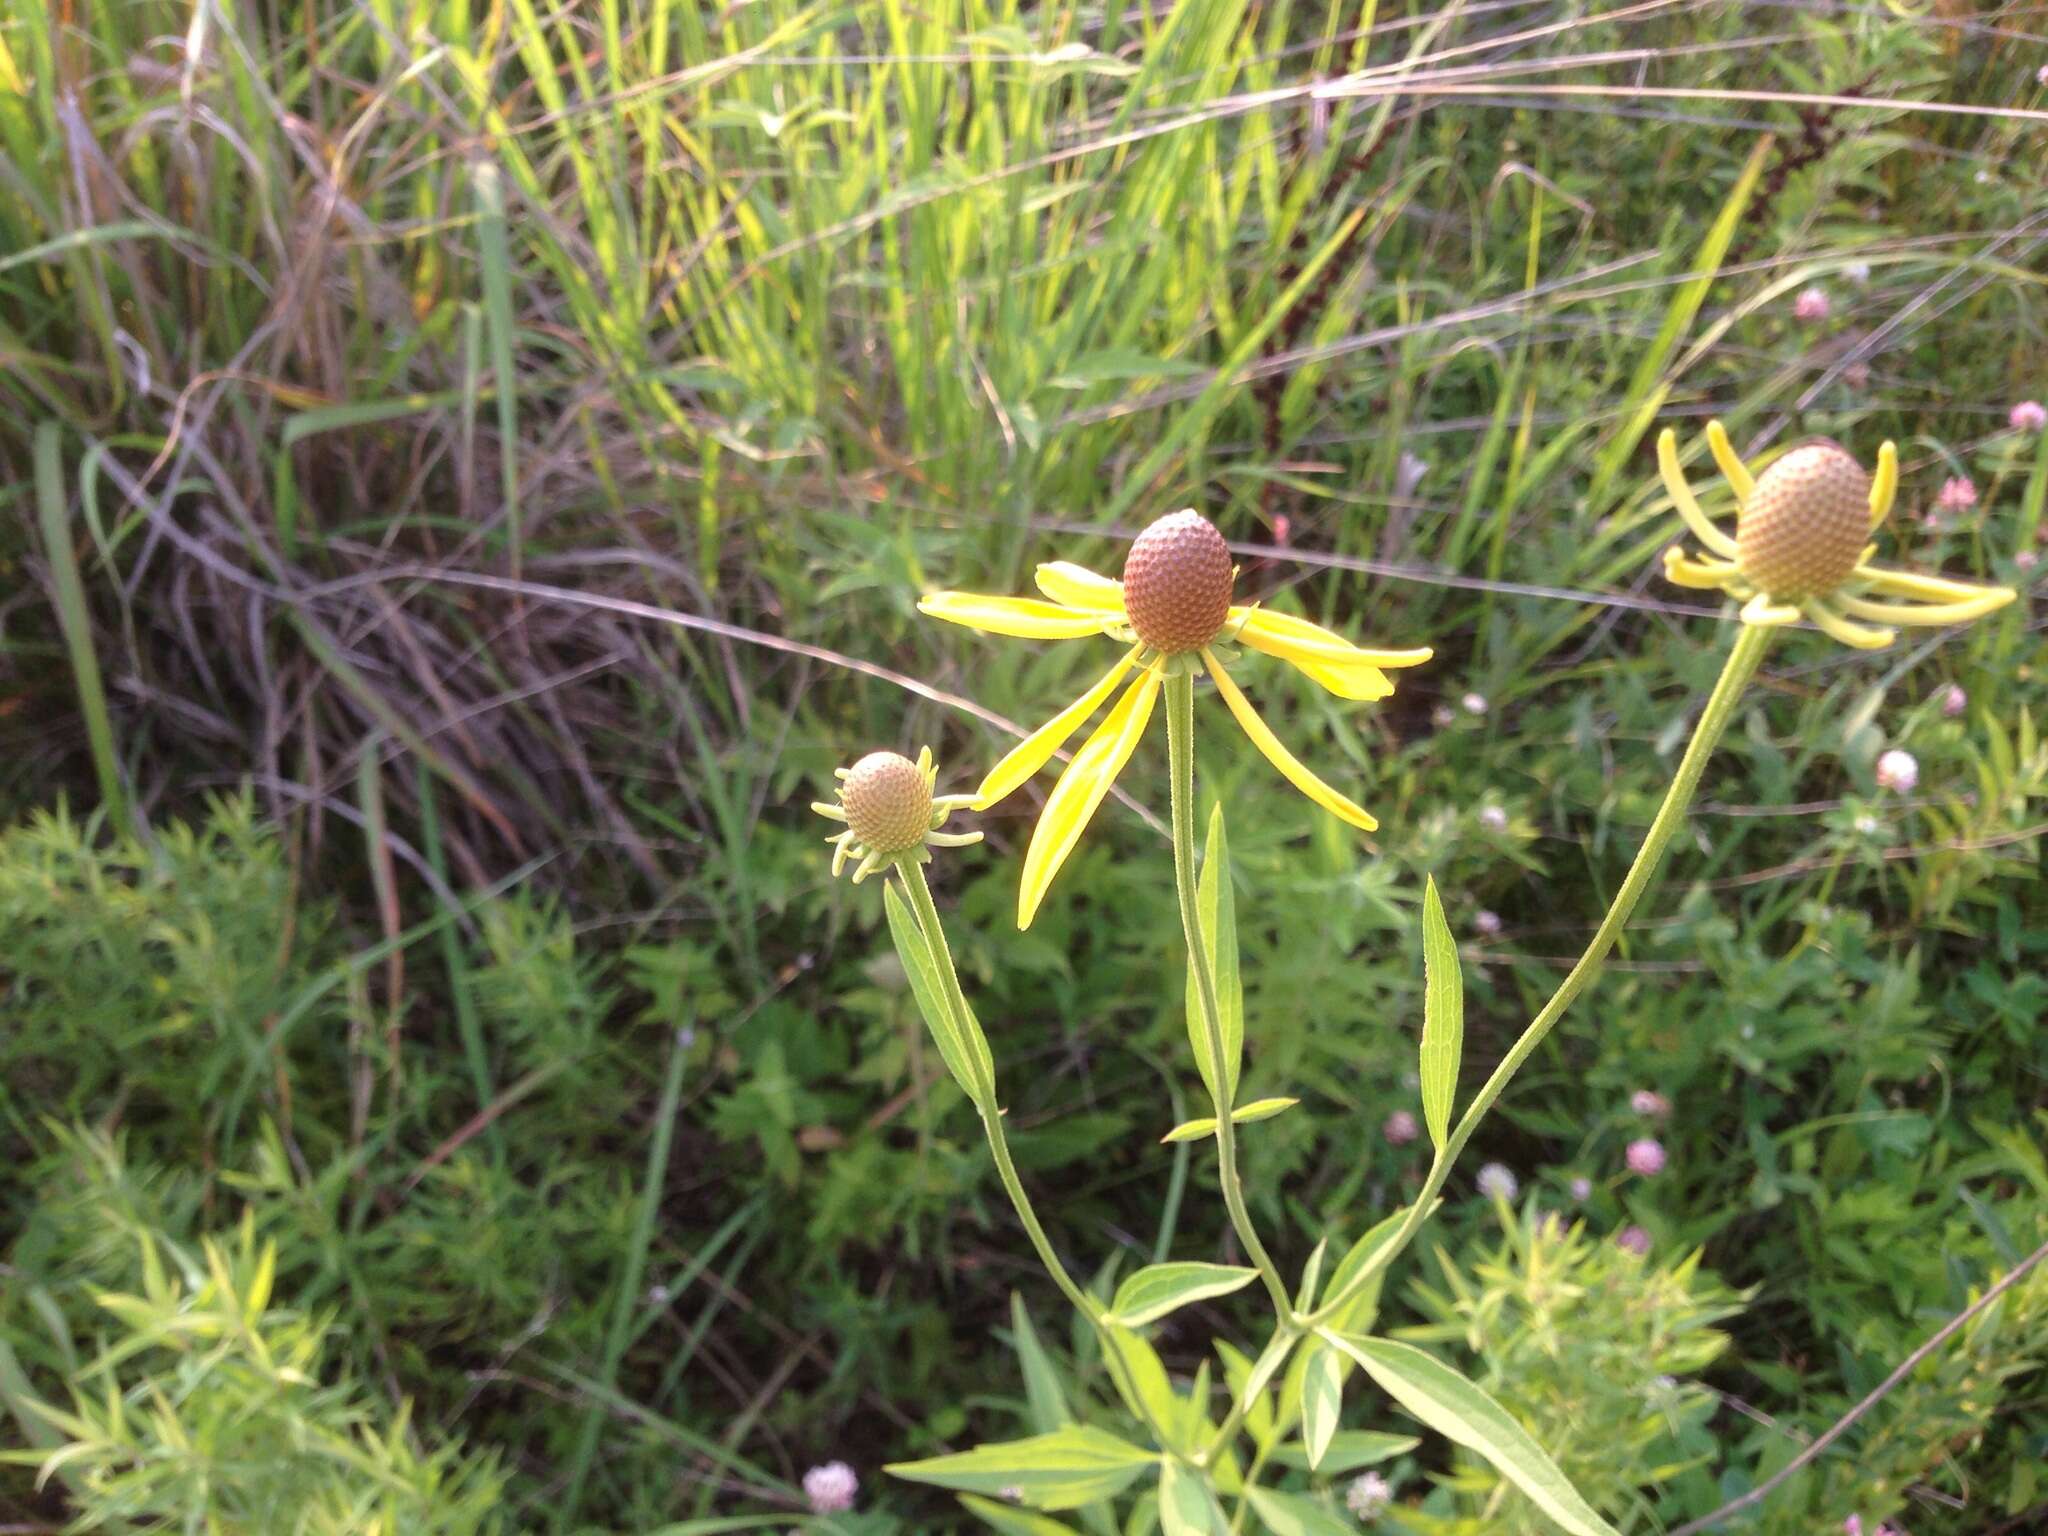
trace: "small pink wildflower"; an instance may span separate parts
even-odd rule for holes
[[[2010,428],[2020,432],[2038,432],[2048,427],[2048,408],[2040,402],[2030,399],[2018,402],[2012,406],[2008,417]]]
[[[1475,1181],[1479,1192],[1486,1198],[1512,1202],[1515,1198],[1520,1185],[1513,1172],[1500,1162],[1489,1162],[1479,1169]]]
[[[1478,819],[1482,827],[1493,832],[1504,832],[1508,827],[1509,819],[1504,809],[1496,805],[1488,805],[1481,808],[1478,814]]]
[[[1491,910],[1483,909],[1475,914],[1474,921],[1475,930],[1483,937],[1496,937],[1502,930],[1503,924],[1499,916]]]
[[[1825,290],[1817,285],[1802,290],[1795,299],[1793,310],[1795,318],[1804,323],[1818,323],[1826,320],[1831,312],[1831,302]]]
[[[1388,1116],[1383,1125],[1383,1136],[1390,1145],[1398,1147],[1413,1142],[1419,1134],[1418,1122],[1413,1114],[1406,1110],[1397,1110]]]
[[[1952,683],[1939,690],[1940,707],[1944,716],[1952,718],[1962,715],[1966,711],[1968,703],[1968,695],[1962,687]]]
[[[2036,566],[2038,559],[2036,552],[2029,550],[2022,550],[2015,554],[2014,559],[2015,566],[2022,571],[2030,571]]]
[[[1476,716],[1484,716],[1489,710],[1489,701],[1481,694],[1475,691],[1466,693],[1460,701],[1461,707],[1469,714]]]
[[[1456,720],[1456,714],[1448,704],[1439,704],[1433,708],[1431,715],[1432,725],[1438,729],[1444,729],[1454,724]]]
[[[1631,1172],[1642,1177],[1652,1177],[1662,1173],[1668,1160],[1665,1150],[1659,1142],[1652,1138],[1640,1138],[1628,1144],[1625,1155],[1627,1165]]]
[[[1917,761],[1909,752],[1895,748],[1884,753],[1878,759],[1875,770],[1875,781],[1880,789],[1899,794],[1910,793],[1917,784],[1919,771]]]
[[[803,1477],[803,1489],[814,1513],[825,1514],[843,1512],[851,1509],[858,1489],[858,1478],[852,1469],[843,1461],[833,1461],[809,1469]]]
[[[1943,512],[1964,512],[1976,506],[1978,501],[1978,492],[1972,480],[1965,476],[1956,476],[1948,479],[1944,482],[1936,499],[1936,510]]]
[[[1669,1100],[1653,1090],[1640,1089],[1631,1094],[1630,1107],[1636,1115],[1647,1118],[1662,1119],[1670,1113],[1671,1106]]]
[[[1374,1522],[1387,1508],[1392,1499],[1392,1488],[1382,1476],[1368,1471],[1353,1481],[1346,1492],[1346,1506],[1360,1522]]]
[[[1584,1176],[1577,1176],[1570,1181],[1569,1190],[1571,1197],[1575,1202],[1583,1203],[1590,1198],[1592,1191],[1592,1183],[1590,1179]]]
[[[1638,1225],[1629,1225],[1616,1234],[1615,1243],[1624,1250],[1639,1256],[1646,1256],[1650,1250],[1652,1240],[1646,1229]]]

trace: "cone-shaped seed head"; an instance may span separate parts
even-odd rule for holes
[[[841,787],[841,802],[856,840],[867,849],[884,854],[902,852],[921,843],[930,829],[933,809],[932,793],[917,765],[894,752],[880,751],[865,756],[851,769]]]
[[[1759,477],[1737,520],[1737,563],[1745,577],[1772,598],[1795,600],[1830,593],[1852,574],[1867,543],[1870,530],[1869,498],[1872,478],[1845,450],[1830,440],[1818,439],[1794,448],[1770,465]]]
[[[1134,632],[1147,645],[1165,654],[1193,650],[1212,642],[1225,626],[1232,593],[1232,560],[1220,532],[1205,518],[1189,509],[1162,517],[1149,526],[1132,544],[1123,572],[1124,603]]]

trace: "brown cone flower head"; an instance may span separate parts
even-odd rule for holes
[[[1788,451],[1760,474],[1738,517],[1736,563],[1745,577],[1773,599],[1794,600],[1830,594],[1853,574],[1866,547],[1871,527],[1871,476],[1837,443],[1819,438]]]
[[[839,794],[848,825],[859,843],[880,854],[899,853],[919,845],[931,829],[934,806],[931,789],[916,764],[895,752],[877,751],[862,758],[847,773]]]
[[[1210,521],[1190,509],[1158,518],[1132,543],[1123,571],[1124,606],[1137,638],[1152,649],[1168,654],[1197,650],[1213,641],[1225,626],[1232,597],[1233,565],[1225,540]]]

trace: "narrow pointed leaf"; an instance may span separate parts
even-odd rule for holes
[[[1018,1356],[1024,1379],[1029,1419],[1033,1428],[1040,1432],[1050,1432],[1073,1421],[1056,1370],[1041,1344],[1020,1295],[1013,1292],[1011,1300],[1013,1346]]]
[[[1143,1326],[1195,1301],[1230,1294],[1256,1279],[1255,1269],[1199,1262],[1171,1262],[1149,1266],[1134,1273],[1119,1286],[1111,1307],[1111,1320],[1127,1327]]]
[[[1205,953],[1214,982],[1223,1047],[1222,1094],[1218,1090],[1219,1075],[1202,1016],[1193,955],[1189,965],[1186,1000],[1187,1024],[1195,1061],[1213,1100],[1234,1101],[1239,1076],[1243,1033],[1243,999],[1232,887],[1222,805],[1218,803],[1212,810],[1197,888],[1197,908]]]
[[[1337,1430],[1341,1411],[1342,1379],[1341,1358],[1334,1350],[1312,1343],[1308,1346],[1312,1353],[1303,1373],[1301,1389],[1301,1417],[1304,1445],[1309,1467],[1313,1469],[1319,1466]]]
[[[884,1467],[896,1477],[970,1493],[1001,1496],[1006,1489],[1017,1489],[1026,1504],[1053,1510],[1073,1508],[1119,1494],[1146,1469],[1158,1463],[1157,1453],[1141,1449],[1094,1427],[1070,1425],[1051,1433],[1016,1441],[984,1445],[962,1453]]]
[[[1357,1527],[1329,1512],[1308,1498],[1264,1488],[1252,1488],[1249,1495],[1253,1511],[1264,1528],[1274,1536],[1357,1536]]]
[[[1296,1098],[1274,1097],[1249,1102],[1234,1109],[1231,1117],[1234,1125],[1242,1125],[1274,1117],[1299,1103]],[[1192,1119],[1176,1126],[1162,1138],[1162,1142],[1173,1143],[1200,1139],[1213,1135],[1219,1122],[1212,1116]]]
[[[1339,1430],[1332,1439],[1316,1469],[1324,1476],[1333,1477],[1387,1461],[1415,1449],[1420,1443],[1416,1437],[1361,1430]],[[1308,1463],[1305,1451],[1291,1444],[1273,1450],[1272,1459],[1280,1464],[1306,1470]]]
[[[936,960],[921,925],[893,885],[885,885],[884,906],[891,934],[917,1003],[946,1066],[971,1101],[980,1102],[994,1091],[986,1043],[970,1016],[968,1022],[976,1038],[973,1042],[963,1035],[946,1000]]]
[[[1393,1400],[1425,1425],[1484,1458],[1552,1520],[1575,1536],[1618,1536],[1613,1527],[1586,1503],[1543,1449],[1497,1401],[1457,1371],[1420,1348],[1387,1339],[1318,1334],[1351,1357]]]
[[[1432,877],[1426,887],[1423,914],[1423,942],[1425,973],[1425,1010],[1419,1070],[1425,1120],[1435,1148],[1442,1151],[1448,1131],[1462,1052],[1463,1016],[1462,980],[1457,951]]]
[[[1077,1536],[1072,1527],[1051,1517],[994,1500],[963,1494],[959,1501],[987,1525],[1010,1536]]]
[[[1177,1461],[1167,1461],[1162,1467],[1159,1495],[1159,1510],[1162,1536],[1222,1536],[1223,1527],[1216,1517],[1218,1513],[1211,1497],[1200,1476]]]

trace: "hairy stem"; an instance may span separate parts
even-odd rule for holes
[[[1257,1269],[1283,1322],[1293,1319],[1293,1305],[1285,1284],[1251,1222],[1237,1166],[1232,1114],[1234,1095],[1229,1081],[1214,977],[1202,936],[1197,902],[1195,812],[1193,782],[1193,675],[1181,672],[1165,679],[1171,771],[1172,827],[1176,884],[1197,1005],[1215,1067],[1214,1102],[1216,1111],[1219,1179],[1228,1216],[1247,1254]]]

